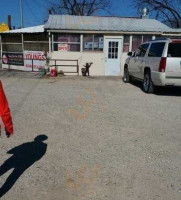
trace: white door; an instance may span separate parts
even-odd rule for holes
[[[120,38],[106,38],[105,45],[105,75],[108,76],[116,76],[120,75],[121,69],[121,57],[122,39]]]

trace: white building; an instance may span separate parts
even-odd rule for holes
[[[17,48],[12,48],[13,45],[20,45],[21,47],[19,50],[23,55],[28,52],[38,51],[43,53],[44,50],[48,50],[50,58],[56,61],[59,70],[71,72],[72,69],[67,66],[63,68],[63,65],[67,65],[67,62],[57,60],[61,59],[66,60],[78,60],[80,70],[86,62],[94,62],[90,69],[90,75],[113,76],[117,76],[122,75],[123,68],[125,59],[126,59],[128,51],[135,51],[138,46],[143,42],[160,37],[181,37],[181,29],[172,29],[158,21],[153,19],[133,18],[107,17],[81,16],[59,15],[50,15],[48,21],[42,26],[20,29],[10,31],[2,34],[1,54],[3,57],[3,52],[11,52]],[[19,43],[12,39],[9,43],[6,42],[11,35],[19,37]],[[27,67],[23,66],[10,66],[13,68],[23,70],[27,70]],[[4,63],[2,67],[7,69],[8,65]],[[73,61],[68,63],[73,66]],[[54,61],[50,62],[53,66]],[[12,52],[16,54],[20,52]],[[8,44],[9,48],[7,48]]]

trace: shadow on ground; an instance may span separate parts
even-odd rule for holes
[[[26,170],[27,169],[37,161],[41,159],[45,154],[47,149],[47,144],[43,143],[44,139],[45,140],[49,138],[45,135],[40,135],[35,138],[33,142],[28,142],[14,148],[7,152],[9,154],[14,154],[4,162],[5,163],[0,166],[0,176],[1,176],[11,169],[14,169],[7,179],[6,181],[0,189],[0,197],[1,197],[7,193],[13,186],[18,179]]]
[[[163,96],[181,96],[181,87],[156,87],[154,94],[154,95]],[[143,92],[144,92],[142,88],[142,83],[141,81],[133,80],[135,81],[131,82],[132,85],[141,89],[142,91]]]

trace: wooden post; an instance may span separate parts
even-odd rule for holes
[[[129,52],[133,51],[132,50],[132,46],[133,36],[131,34],[130,39],[129,48]]]
[[[80,39],[80,51],[82,54],[83,50],[83,34],[81,34]]]
[[[49,31],[48,35],[49,39],[49,55],[51,51],[52,51],[51,48],[51,33]]]
[[[55,68],[57,71],[56,59],[55,61]]]
[[[22,47],[23,59],[24,61],[24,36],[22,32],[21,36],[22,42]],[[25,63],[23,61],[24,67],[25,70]]]
[[[32,61],[32,73],[34,71],[33,66],[33,58]]]
[[[79,68],[78,59],[77,61],[77,71],[79,77]]]

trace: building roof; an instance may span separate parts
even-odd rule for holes
[[[9,33],[39,33],[44,32],[44,25],[40,25],[38,26],[30,27],[18,29],[16,29],[8,31],[3,32],[1,32],[6,34]]]
[[[89,31],[93,31],[122,32],[172,32],[181,32],[181,29],[172,29],[167,26],[164,24],[154,19],[148,19],[132,18],[110,17],[85,16],[60,15],[50,15],[48,20],[45,24],[45,29],[50,30],[68,30]]]

